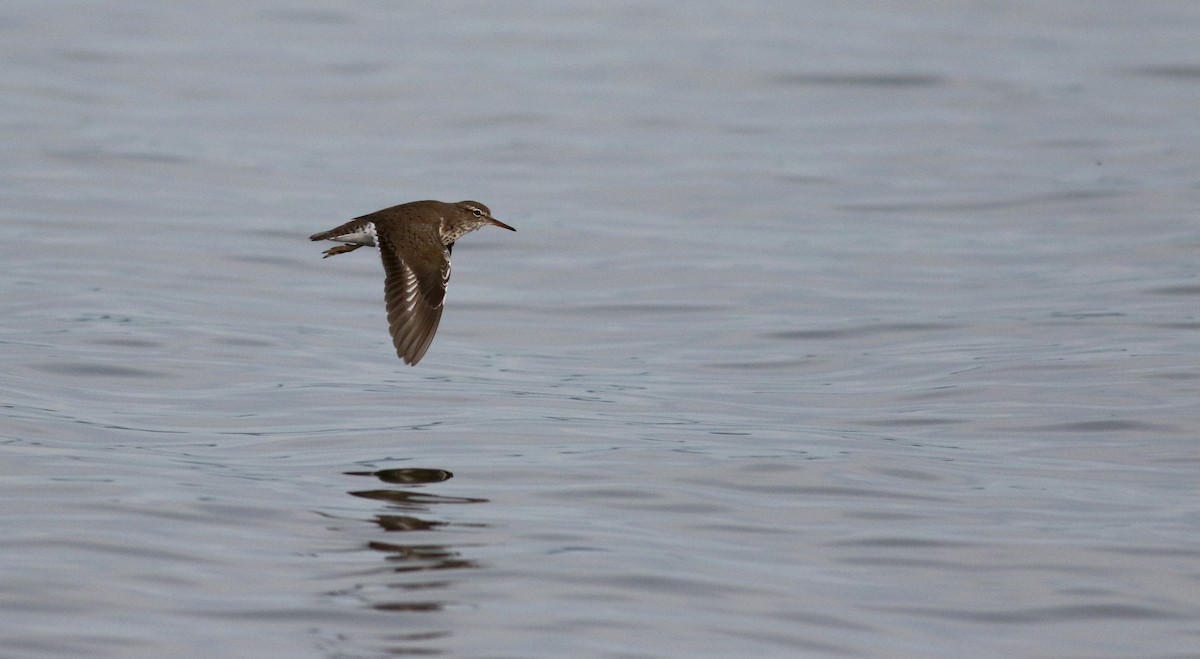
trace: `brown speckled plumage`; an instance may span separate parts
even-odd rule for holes
[[[345,243],[325,250],[325,257],[352,251],[362,246],[377,246],[385,269],[385,299],[390,332],[398,355],[407,364],[414,365],[423,357],[433,338],[440,320],[451,269],[450,255],[454,242],[463,235],[489,224],[514,231],[512,227],[494,219],[486,205],[471,201],[452,203],[428,200],[406,203],[362,216],[333,229],[312,235],[311,241],[330,240]]]

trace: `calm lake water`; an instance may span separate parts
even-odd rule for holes
[[[0,8],[0,191],[0,345],[0,657],[797,657],[1200,657],[1200,4],[1179,2],[615,3],[14,2]],[[442,329],[419,367],[405,367],[392,352],[382,302],[382,267],[370,249],[326,261],[308,235],[388,205],[421,199],[480,199],[518,233],[485,229],[460,240]]]

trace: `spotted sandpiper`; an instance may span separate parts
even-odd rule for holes
[[[312,235],[311,241],[329,240],[346,244],[330,248],[324,252],[325,257],[352,251],[362,246],[377,246],[385,271],[385,299],[390,331],[397,354],[407,364],[414,365],[425,355],[439,324],[451,269],[450,254],[455,241],[462,236],[488,224],[515,231],[512,227],[492,217],[489,209],[477,201],[463,201],[454,203],[426,200],[401,204],[359,217],[333,229]]]

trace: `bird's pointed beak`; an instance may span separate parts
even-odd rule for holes
[[[489,217],[488,219],[489,223],[495,226],[512,231],[516,232],[516,229],[498,220]]]

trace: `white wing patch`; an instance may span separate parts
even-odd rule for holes
[[[406,309],[411,313],[416,307],[416,302],[419,292],[419,282],[413,270],[405,263],[401,261],[403,276],[403,293]]]

